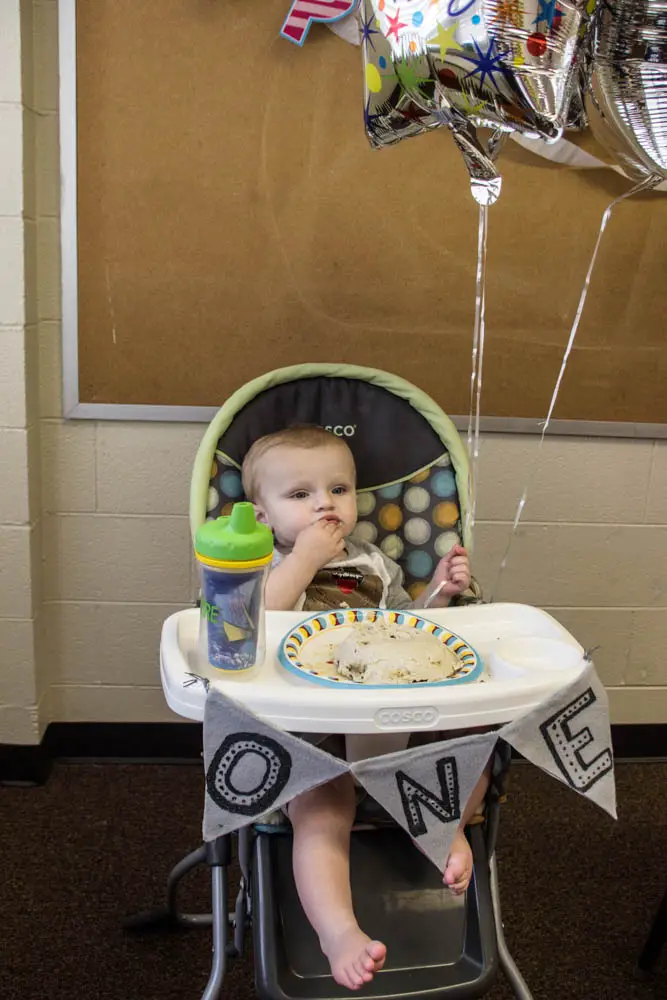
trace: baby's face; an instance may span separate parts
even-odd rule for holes
[[[333,520],[340,524],[344,535],[348,535],[356,526],[357,516],[355,484],[356,478],[353,460],[346,450],[335,445],[312,448],[300,448],[289,445],[282,445],[273,448],[264,455],[258,470],[259,496],[256,506],[261,516],[273,529],[278,544],[285,547],[293,546],[299,534],[306,528],[322,519]]]

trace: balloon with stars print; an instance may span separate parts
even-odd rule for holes
[[[365,69],[364,76],[365,82],[364,123],[367,136],[372,146],[378,148],[395,144],[408,136],[416,136],[430,129],[441,127],[442,121],[421,108],[411,98],[400,80],[392,58],[391,48],[386,36],[382,34],[373,8],[368,2],[360,11],[360,33]],[[410,78],[410,67],[401,67],[408,83]]]
[[[563,12],[559,6],[559,0],[538,0],[538,10],[537,15],[532,23],[536,26],[544,22],[547,26],[551,30],[557,20],[559,22]]]
[[[572,97],[577,86],[579,65],[590,28],[589,0],[361,0],[361,43],[366,66],[365,125],[371,146],[382,147],[435,128],[449,129],[463,154],[471,176],[473,194],[481,204],[492,204],[501,190],[495,159],[503,135],[515,131],[528,137],[555,140],[561,137]],[[493,129],[491,145],[485,147],[476,132],[481,127]]]

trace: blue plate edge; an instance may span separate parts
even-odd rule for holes
[[[289,636],[304,624],[323,615],[333,613],[338,610],[367,612],[375,610],[390,613],[407,613],[406,609],[378,608],[346,608],[315,612],[303,619],[289,630],[281,640],[278,653],[279,662],[288,672],[308,682],[336,689],[369,690],[389,690],[430,689],[474,682],[485,669],[484,661],[474,646],[457,633],[451,633],[467,645],[478,661],[472,671],[464,677],[454,678],[442,681],[401,684],[367,685],[343,681],[339,682],[315,676],[294,667],[289,661],[284,651],[285,644]],[[413,616],[439,628],[448,628],[415,612]]]

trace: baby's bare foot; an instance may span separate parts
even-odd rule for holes
[[[464,893],[470,882],[473,869],[473,861],[471,849],[463,831],[459,830],[456,834],[450,850],[444,875],[444,882],[456,896]]]
[[[386,955],[386,947],[382,942],[372,940],[357,927],[352,927],[322,943],[322,949],[329,961],[333,977],[339,984],[355,991],[366,983],[371,981],[375,973],[383,967]]]

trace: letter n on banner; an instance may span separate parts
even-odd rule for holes
[[[444,824],[460,820],[461,812],[457,764],[455,756],[439,758],[435,764],[439,785],[439,794],[430,791],[402,770],[396,771],[396,780],[408,829],[414,839],[428,833],[423,810],[427,810]]]
[[[296,44],[303,46],[312,22],[332,23],[350,14],[357,6],[358,0],[294,0],[281,29],[281,35]]]
[[[428,857],[440,870],[444,871],[450,847],[469,798],[484,770],[497,740],[497,732],[454,739],[361,761],[351,765],[352,772],[363,786],[413,838]]]
[[[211,686],[206,700],[204,722],[204,760],[206,776],[206,793],[203,826],[204,840],[209,841],[257,820],[268,811],[280,808],[297,795],[349,771],[348,765],[311,745],[264,722]]]
[[[526,758],[579,793],[595,802],[616,819],[616,801],[613,758],[607,694],[597,675],[593,665],[589,664],[582,672],[579,678],[530,712],[501,729],[499,736],[510,744]]]

